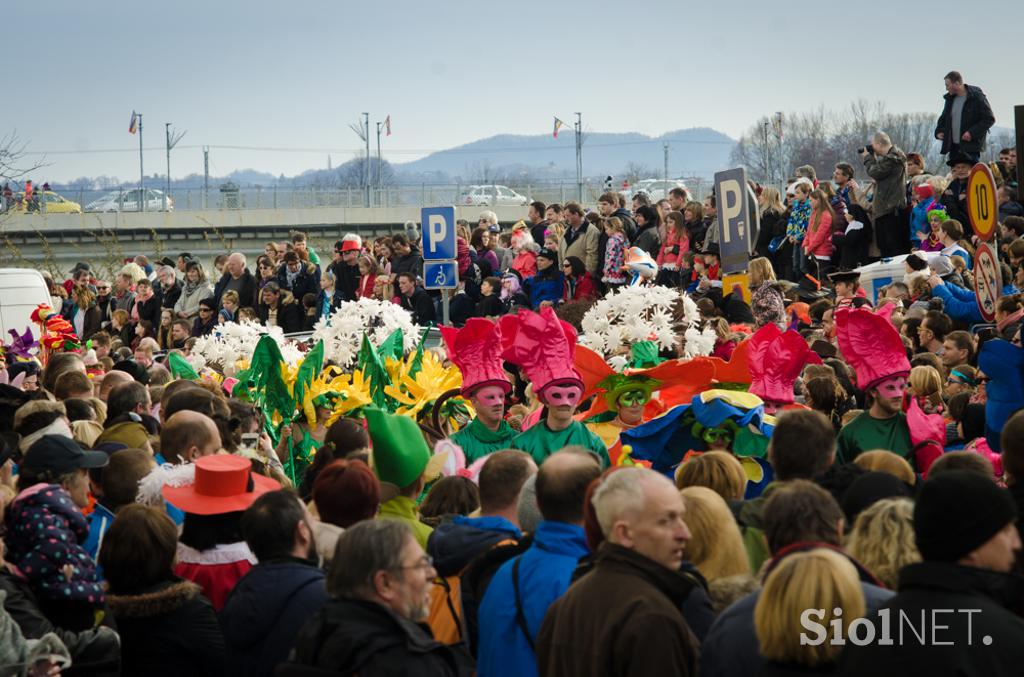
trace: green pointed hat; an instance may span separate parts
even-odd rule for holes
[[[373,447],[373,457],[377,476],[382,483],[386,482],[398,488],[404,488],[414,483],[426,470],[431,457],[431,453],[417,423],[410,417],[390,414],[376,407],[366,407],[363,411],[367,420],[369,432]]]
[[[650,399],[651,394],[661,385],[660,381],[646,376],[638,375],[630,375],[615,373],[602,380],[597,387],[605,391],[604,395],[608,409],[612,411],[619,411],[619,399],[624,393],[636,391],[642,392],[645,401]]]

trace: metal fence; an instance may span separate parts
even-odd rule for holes
[[[241,187],[224,187],[172,189],[170,196],[174,210],[231,209],[280,209],[325,207],[342,208],[366,207],[367,194],[364,188],[333,188],[278,186],[251,186]],[[516,195],[485,199],[474,198],[469,189],[483,184],[404,184],[369,190],[369,204],[373,207],[415,207],[445,205],[470,206],[524,206],[530,202],[561,203],[577,199],[579,188],[575,182],[559,182],[523,184],[498,184],[513,191]],[[58,191],[64,198],[76,202],[87,212],[90,203],[117,192],[109,211],[139,211],[137,201],[128,199],[130,188],[122,191],[71,189]],[[604,191],[604,183],[586,181],[583,186],[583,204],[593,206]],[[694,200],[702,200],[710,191],[713,183],[709,180],[690,179],[685,182]],[[164,211],[164,206],[161,200],[149,200],[145,211]],[[630,192],[619,185],[615,189]]]

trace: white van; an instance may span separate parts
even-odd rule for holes
[[[5,343],[12,341],[8,330],[14,330],[20,335],[29,327],[37,340],[39,336],[39,328],[29,317],[39,304],[52,304],[47,286],[42,275],[38,270],[26,268],[0,268],[0,335]]]

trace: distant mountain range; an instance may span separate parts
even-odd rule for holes
[[[403,163],[388,163],[385,153],[385,174],[393,174],[393,183],[500,182],[514,179],[518,182],[575,178],[575,139],[572,127],[563,127],[556,139],[549,135],[498,135],[434,153],[414,161]],[[585,177],[602,178],[609,175],[643,174],[659,178],[664,170],[665,144],[668,143],[669,175],[673,177],[711,177],[714,172],[726,167],[735,141],[726,135],[710,128],[690,128],[652,137],[637,133],[585,132],[583,143],[583,168]],[[343,185],[361,175],[361,156],[331,168],[311,169],[291,177],[250,169],[240,169],[220,177],[210,177],[211,190],[230,180],[241,187],[275,186]],[[108,189],[117,187],[118,181],[111,177],[84,177],[65,184],[54,184],[54,188]],[[172,181],[172,188],[197,188],[203,185],[202,174],[192,174]],[[162,186],[165,178],[152,185]]]

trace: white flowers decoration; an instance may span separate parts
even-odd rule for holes
[[[579,343],[592,349],[604,356],[612,368],[620,371],[627,365],[630,346],[634,343],[647,340],[652,341],[661,349],[675,349],[681,335],[685,337],[684,356],[710,355],[714,347],[716,337],[712,329],[699,330],[700,314],[694,301],[678,290],[660,286],[625,286],[599,300],[585,315],[581,324],[583,332],[578,339]],[[675,320],[674,308],[678,302],[682,302],[683,318],[680,323]]]
[[[313,340],[324,340],[325,359],[344,369],[352,365],[358,356],[363,334],[367,334],[374,347],[378,347],[397,329],[402,329],[405,351],[413,350],[417,346],[422,328],[414,323],[410,313],[394,303],[372,299],[363,298],[353,302],[344,302],[329,317],[320,319],[314,327]]]
[[[291,340],[286,339],[282,330],[278,327],[266,327],[251,321],[244,321],[240,323],[230,322],[219,325],[210,335],[198,338],[192,352],[189,362],[198,370],[210,364],[222,365],[225,376],[232,376],[240,369],[239,363],[247,364],[262,336],[269,334],[279,344],[284,360],[291,366],[296,365],[303,355]]]

